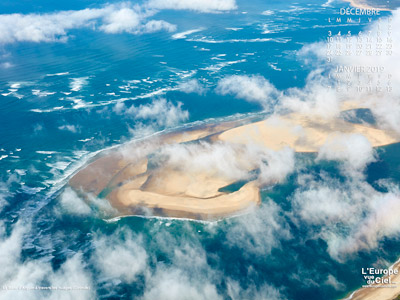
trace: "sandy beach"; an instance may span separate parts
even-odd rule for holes
[[[169,145],[180,145],[202,141],[209,144],[222,143],[230,149],[236,165],[245,172],[250,172],[258,168],[242,158],[241,149],[251,144],[277,151],[287,146],[298,152],[317,152],[326,141],[340,134],[359,134],[365,136],[374,148],[398,142],[400,138],[393,133],[376,128],[371,125],[351,123],[340,118],[328,119],[312,115],[304,115],[297,113],[282,115],[273,115],[261,121],[236,121],[217,124],[200,126],[190,129],[152,137],[145,141],[129,143],[95,160],[72,177],[69,184],[82,195],[89,193],[109,200],[112,206],[118,210],[120,216],[142,214],[200,219],[215,219],[235,214],[260,203],[259,186],[255,178],[245,184],[239,189],[229,192],[220,190],[235,183],[237,179],[227,174],[223,174],[211,164],[199,169],[183,166],[184,162],[179,160],[174,164],[149,162],[149,158]],[[352,103],[342,106],[353,109],[356,104]],[[200,155],[207,155],[208,148],[204,148]]]

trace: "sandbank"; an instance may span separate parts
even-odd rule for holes
[[[273,116],[265,120],[245,125],[231,129],[225,131],[218,136],[219,140],[235,143],[247,144],[252,143],[275,150],[279,150],[286,146],[293,148],[297,152],[317,152],[327,139],[337,134],[345,133],[348,134],[362,134],[368,139],[373,147],[378,147],[398,142],[399,138],[393,133],[379,129],[373,127],[365,124],[354,124],[338,118],[332,119],[325,119],[321,117],[301,115],[297,113],[294,113],[283,116]]]
[[[204,125],[185,130],[152,137],[140,142],[131,142],[117,150],[109,152],[98,158],[74,175],[69,182],[72,187],[83,195],[90,194],[107,199],[118,212],[116,216],[137,215],[151,215],[200,219],[215,219],[235,214],[260,203],[259,187],[256,179],[243,184],[240,189],[229,191],[225,188],[235,184],[235,178],[224,175],[212,166],[199,170],[185,168],[178,165],[172,166],[161,162],[155,163],[150,160],[152,155],[167,145],[205,141],[209,143],[223,142],[233,149],[240,149],[233,151],[237,163],[244,171],[249,172],[258,168],[241,157],[240,146],[252,144],[274,150],[279,150],[287,146],[292,148],[297,152],[316,152],[328,139],[340,134],[360,134],[366,137],[374,148],[398,142],[400,138],[392,132],[382,130],[367,124],[351,123],[340,118],[329,119],[316,116],[296,113],[284,115],[272,115],[261,121],[247,120],[227,122],[213,125]],[[355,104],[351,103],[343,106],[347,108],[354,108]]]

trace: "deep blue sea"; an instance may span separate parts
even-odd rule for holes
[[[75,299],[264,299],[325,300],[342,298],[365,283],[359,269],[368,266],[389,266],[400,257],[400,241],[396,234],[380,234],[377,243],[336,256],[331,235],[346,237],[354,224],[338,220],[311,222],[303,216],[295,196],[306,190],[310,182],[338,191],[340,197],[355,197],[356,192],[349,191],[355,180],[344,175],[338,162],[315,161],[315,154],[296,154],[297,169],[282,183],[262,189],[262,206],[248,214],[215,222],[200,222],[188,220],[135,217],[108,220],[98,209],[92,208],[90,213],[72,213],[59,199],[69,178],[98,152],[159,131],[179,130],[195,124],[217,123],[270,112],[274,105],[273,100],[267,108],[259,103],[217,93],[216,86],[222,78],[232,75],[259,75],[265,77],[279,90],[304,87],[307,76],[315,69],[315,65],[299,57],[298,52],[304,45],[324,41],[330,28],[327,19],[337,15],[338,8],[348,5],[341,2],[327,3],[312,0],[278,1],[247,1],[237,0],[237,9],[228,12],[214,13],[185,10],[162,9],[149,18],[165,21],[176,26],[174,31],[164,30],[140,34],[125,32],[111,33],[100,30],[100,23],[63,29],[48,40],[33,41],[28,38],[10,41],[1,38],[5,27],[0,24],[0,219],[1,231],[0,262],[7,261],[1,284],[42,286],[57,285],[89,285],[91,291],[74,294]],[[367,166],[363,179],[356,183],[359,188],[383,194],[400,185],[400,144],[394,144],[377,150],[377,160]],[[84,0],[58,1],[20,1],[2,0],[0,4],[0,23],[18,27],[22,21],[5,21],[1,16],[17,13],[23,16],[31,14],[41,15],[100,8],[121,2]],[[123,114],[119,110],[150,105],[158,100],[189,114],[176,122],[160,122],[158,117],[148,119],[135,116],[135,112]],[[69,291],[21,291],[17,293],[0,291],[0,299],[73,299]],[[363,30],[368,21],[365,17],[361,23],[348,25],[355,31]],[[187,82],[200,83],[200,91],[181,88]]]

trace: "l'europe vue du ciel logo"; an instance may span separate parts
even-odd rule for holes
[[[375,268],[371,267],[366,267],[368,268],[361,268],[361,273],[366,281],[366,287],[392,287],[393,285],[397,285],[397,282],[392,282],[393,276],[393,275],[397,275],[399,274],[399,270],[390,268],[384,269]]]

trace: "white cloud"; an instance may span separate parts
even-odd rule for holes
[[[271,200],[262,203],[261,207],[253,210],[247,214],[227,221],[230,225],[227,231],[227,242],[230,247],[237,247],[244,250],[243,252],[245,256],[260,255],[266,255],[270,253],[272,249],[279,246],[281,239],[289,239],[291,236],[289,228],[287,224],[282,216],[282,212],[279,206]]]
[[[123,8],[112,12],[104,18],[104,24],[99,28],[108,33],[117,33],[129,31],[139,26],[141,21],[141,17],[138,13],[133,10],[129,8]]]
[[[165,21],[161,20],[152,20],[145,22],[146,18],[151,16],[156,13],[153,11],[144,11],[137,5],[132,8],[124,7],[118,10],[112,12],[104,17],[103,21],[103,25],[99,26],[101,30],[107,33],[119,33],[126,32],[135,34],[144,33],[151,33],[163,30],[170,32],[176,30],[176,26]]]
[[[301,218],[308,223],[322,225],[326,224],[329,228],[329,224],[340,222],[346,222],[350,214],[358,213],[358,207],[353,206],[351,202],[350,195],[325,185],[321,184],[321,186],[313,186],[303,191],[297,191],[294,195],[294,203],[296,208],[298,208],[298,213]]]
[[[400,192],[397,186],[386,184],[386,188],[390,191],[384,193],[376,190],[366,182],[357,177],[349,177],[342,181],[330,177],[326,174],[320,174],[321,178],[317,179],[307,174],[299,177],[299,185],[292,198],[293,213],[299,226],[304,226],[303,221],[313,229],[308,233],[314,237],[319,237],[326,241],[328,248],[328,252],[333,259],[340,261],[345,261],[351,255],[361,250],[375,249],[384,238],[391,238],[397,236],[400,232],[400,226],[395,220],[400,211]]]
[[[306,81],[306,85],[303,89],[293,88],[287,90],[281,94],[279,99],[280,103],[276,110],[286,110],[316,117],[321,117],[325,119],[338,117],[340,113],[340,99],[334,89],[327,89],[328,84],[326,79],[320,75],[321,70],[317,69],[309,75]]]
[[[77,126],[73,125],[65,124],[66,125],[59,126],[58,129],[61,130],[69,131],[73,133],[76,133],[78,131]]]
[[[0,67],[4,69],[8,69],[14,66],[11,62],[2,62],[1,64],[0,62]]]
[[[95,242],[96,247],[94,263],[106,278],[117,278],[127,283],[131,283],[135,281],[138,275],[145,273],[147,268],[148,258],[146,251],[140,244],[140,237],[133,237],[130,231],[124,231],[120,230],[111,237],[99,237]],[[121,235],[123,235],[125,239],[120,240]]]
[[[70,213],[78,215],[87,215],[91,213],[91,209],[90,208],[83,200],[79,198],[75,191],[68,187],[63,192],[60,197],[60,202],[62,207],[68,211]]]
[[[18,42],[65,42],[68,38],[68,31],[75,29],[86,28],[97,29],[112,34],[127,32],[133,34],[150,33],[163,30],[171,32],[176,30],[176,25],[171,24],[163,20],[148,20],[152,17],[161,9],[193,10],[200,12],[221,12],[236,9],[236,5],[235,0],[171,0],[165,1],[155,0],[151,0],[143,5],[133,4],[129,2],[124,2],[117,4],[108,4],[101,8],[90,8],[74,11],[62,11],[53,13],[37,14],[33,13],[29,14],[4,14],[0,15],[0,44],[6,44]],[[3,63],[2,68],[11,67],[11,63]]]
[[[121,4],[109,5],[96,9],[86,9],[75,11],[62,11],[54,13],[40,14],[6,14],[0,15],[0,44],[5,44],[25,41],[32,42],[62,42],[67,40],[68,36],[68,31],[73,29],[86,28],[98,29],[107,33],[118,33],[127,32],[133,34],[149,33],[161,30],[173,31],[177,28],[168,22],[157,20],[147,20],[158,12],[144,9],[138,5],[132,5],[127,2]]]
[[[350,167],[356,170],[363,170],[367,165],[375,160],[375,151],[372,146],[368,139],[364,136],[360,134],[336,134],[336,135],[329,137],[325,143],[320,148],[318,153],[317,160],[337,160],[345,162],[345,167]]]
[[[167,269],[159,269],[154,276],[152,276],[148,286],[143,296],[143,300],[161,299],[170,300],[187,300],[194,299],[203,300],[214,299],[216,300],[223,299],[218,293],[216,287],[212,282],[208,282],[206,279],[194,278],[178,269]]]
[[[260,104],[265,107],[269,107],[275,102],[273,97],[277,95],[277,91],[273,85],[267,80],[263,77],[254,75],[250,76],[242,75],[232,75],[224,78],[219,81],[216,90],[216,92],[222,95],[232,95],[238,98],[244,99],[250,102],[255,102]]]
[[[200,95],[204,94],[206,90],[204,86],[196,79],[191,79],[191,80],[183,82],[178,85],[178,89],[183,92],[188,93],[196,93]]]
[[[295,156],[294,150],[288,147],[286,147],[279,151],[268,151],[262,160],[266,162],[266,163],[261,164],[260,169],[259,181],[262,185],[280,182],[284,181],[289,174],[292,173],[295,167]]]
[[[122,114],[126,109],[126,106],[124,102],[119,102],[116,104],[115,105],[112,110],[116,113],[118,114]]]
[[[95,299],[94,291],[94,287],[92,284],[91,274],[86,270],[84,269],[85,263],[83,262],[83,258],[81,254],[77,252],[73,257],[68,259],[60,268],[50,276],[50,282],[51,286],[64,287],[75,287],[77,288],[67,291],[53,291],[49,298],[53,298],[63,300],[67,300],[72,298],[78,300],[82,300]]]
[[[85,268],[81,255],[78,253],[67,259],[67,261],[61,265],[60,269],[55,272],[52,268],[51,263],[45,260],[31,260],[28,258],[22,262],[21,254],[24,234],[29,231],[29,227],[19,222],[12,228],[11,235],[7,237],[4,232],[0,232],[0,261],[2,268],[0,279],[2,286],[32,288],[36,286],[55,286],[63,288],[74,287],[89,287],[89,289],[79,290],[54,290],[48,291],[34,290],[33,292],[28,290],[0,290],[0,298],[5,300],[20,299],[42,299],[46,298],[55,299],[70,299],[71,297],[78,300],[95,299],[95,292],[93,288],[91,276]],[[3,230],[3,223],[1,227]]]
[[[332,286],[335,290],[340,291],[342,291],[346,289],[346,285],[339,281],[338,281],[336,277],[335,277],[331,274],[329,274],[326,281],[325,280],[325,284]]]
[[[180,170],[189,170],[192,172],[201,172],[212,173],[216,172],[221,177],[235,180],[244,179],[249,177],[249,170],[256,168],[255,161],[257,158],[251,158],[249,154],[245,152],[247,150],[232,144],[219,142],[211,144],[206,142],[201,142],[198,144],[179,144],[167,145],[160,150],[160,156],[164,158],[163,163],[173,168],[177,168]]]
[[[133,105],[129,108],[126,108],[118,103],[114,110],[119,113],[124,113],[131,116],[135,119],[140,120],[148,120],[153,121],[156,125],[161,126],[165,126],[169,127],[177,125],[181,122],[186,121],[189,117],[189,112],[181,108],[183,104],[179,102],[175,105],[163,98],[162,99],[154,100],[151,104],[141,105],[137,107]]]
[[[259,185],[263,186],[283,182],[290,173],[294,171],[295,163],[294,151],[291,148],[287,147],[279,151],[275,151],[255,145],[249,144],[243,145],[226,142],[216,142],[212,143],[201,141],[199,143],[181,144],[173,144],[162,147],[158,153],[158,158],[165,166],[186,172],[196,172],[204,174],[208,174],[235,181],[252,179],[257,181]],[[259,170],[259,174],[256,177],[253,170]]]
[[[181,300],[198,299],[223,299],[219,294],[217,290],[216,284],[219,274],[208,265],[206,252],[196,238],[189,241],[178,238],[165,231],[154,233],[153,239],[156,243],[157,250],[161,251],[170,259],[171,263],[167,264],[159,262],[154,270],[147,277],[146,284],[146,288],[142,299],[146,300],[157,299],[161,298],[166,300],[175,299]],[[184,230],[191,230],[191,226],[188,225]]]
[[[286,298],[279,292],[279,290],[273,287],[266,284],[261,285],[257,285],[252,284],[246,289],[241,288],[238,282],[232,280],[228,280],[228,295],[234,300],[248,299],[257,300],[266,300],[264,299],[273,300],[282,300]]]
[[[95,20],[103,16],[109,9],[86,9],[79,11],[67,11],[51,14],[32,14],[24,15],[20,14],[0,15],[0,44],[12,43],[22,41],[40,42],[61,41],[65,40],[68,30],[76,28],[86,27],[92,25]]]
[[[149,0],[147,5],[151,8],[160,9],[187,10],[191,10],[199,12],[204,12],[209,13],[214,12],[224,12],[233,10],[237,9],[237,6],[235,0]]]
[[[159,31],[163,31],[172,32],[176,30],[176,25],[168,23],[168,22],[161,20],[151,20],[143,25],[142,30],[145,33],[151,33]]]

